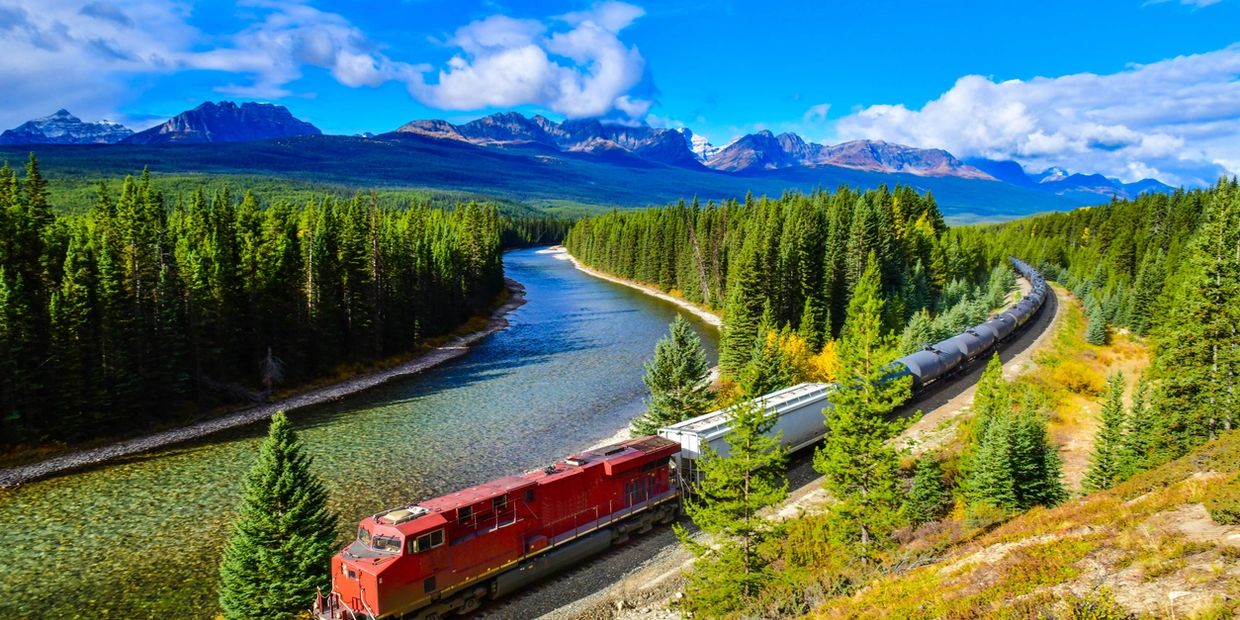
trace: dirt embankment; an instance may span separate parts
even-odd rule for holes
[[[466,354],[470,346],[484,338],[507,327],[506,314],[525,303],[525,288],[515,280],[504,279],[510,295],[507,301],[492,312],[484,328],[452,339],[446,343],[393,367],[361,374],[328,386],[311,389],[286,399],[211,419],[188,426],[152,434],[100,447],[70,453],[30,464],[0,470],[0,488],[10,488],[26,482],[58,473],[160,448],[208,435],[224,430],[248,425],[268,418],[278,411],[291,411],[339,399],[371,388],[394,379],[415,374]]]

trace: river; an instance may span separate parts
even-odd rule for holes
[[[485,339],[468,355],[426,372],[332,403],[295,412],[290,416],[328,489],[344,537],[364,514],[541,465],[612,435],[643,409],[642,364],[679,309],[634,290],[588,276],[547,252],[520,250],[504,255],[506,275],[526,285],[528,302],[509,315],[510,327]],[[0,548],[6,551],[0,582],[0,617],[103,618],[212,618],[217,612],[215,585],[217,563],[239,495],[241,479],[254,460],[266,426],[260,424],[0,492]],[[717,334],[714,329],[687,314],[714,359]]]

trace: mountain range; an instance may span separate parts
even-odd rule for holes
[[[0,133],[0,144],[9,145],[36,144],[114,144],[130,136],[135,132],[119,124],[108,120],[91,123],[84,122],[64,109],[60,109],[51,115],[26,122],[19,126]]]
[[[193,109],[181,113],[161,124],[125,138],[122,142],[126,144],[201,144],[256,141],[304,135],[318,135],[322,132],[310,123],[297,119],[283,106],[247,102],[240,105],[227,101],[218,103],[206,102]]]
[[[341,182],[378,183],[489,191],[501,188],[503,194],[551,201],[562,198],[602,204],[650,204],[695,194],[713,198],[736,196],[751,191],[777,194],[788,189],[810,190],[845,183],[864,187],[900,183],[935,193],[945,211],[980,217],[1002,212],[1017,215],[1033,211],[1068,208],[1172,188],[1151,178],[1130,184],[1098,175],[1073,174],[1058,168],[1030,174],[1016,162],[974,158],[962,160],[942,149],[917,148],[873,140],[857,140],[831,146],[809,142],[794,133],[755,132],[718,147],[686,128],[672,129],[605,123],[597,119],[575,119],[557,122],[540,115],[529,117],[514,112],[498,113],[458,125],[444,120],[415,120],[382,135],[328,136],[277,104],[207,102],[137,134],[115,123],[84,123],[64,110],[3,133],[0,144],[45,145],[40,154],[52,145],[114,144],[106,149],[81,152],[66,147],[55,154],[68,160],[89,160],[106,169],[119,162],[147,161],[170,172],[247,171],[292,175],[339,176],[340,172],[314,169],[308,149],[317,145],[346,159],[335,166],[366,161],[368,168],[351,167]],[[239,162],[226,164],[213,158],[221,150],[188,151],[191,146],[228,144]],[[163,150],[135,153],[140,146],[184,149],[175,153]],[[264,155],[281,150],[283,159],[262,164]],[[631,186],[634,176],[647,178],[643,185]],[[77,161],[75,171],[88,163]]]

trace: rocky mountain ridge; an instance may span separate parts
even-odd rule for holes
[[[272,104],[247,102],[240,105],[228,101],[218,103],[206,102],[193,109],[181,113],[161,124],[126,138],[122,143],[150,145],[157,144],[195,144],[241,142],[309,135],[320,135],[321,131],[313,125],[294,117],[286,107]]]
[[[132,135],[133,131],[116,122],[105,120],[89,123],[83,121],[64,109],[60,109],[51,115],[28,121],[17,127],[0,133],[0,144],[12,145],[29,144],[114,144]]]

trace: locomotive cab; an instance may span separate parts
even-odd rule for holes
[[[332,559],[332,594],[317,604],[320,618],[351,618],[359,612],[378,618],[409,607],[417,600],[434,594],[436,590],[434,573],[445,564],[443,553],[446,542],[446,521],[442,516],[418,505],[379,513],[360,521],[355,539]]]

